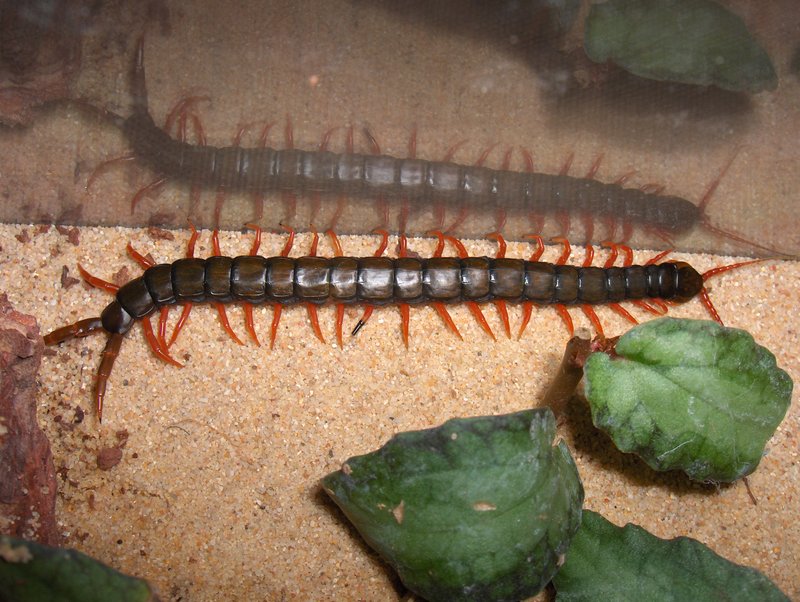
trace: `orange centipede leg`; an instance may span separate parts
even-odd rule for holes
[[[497,309],[502,322],[506,333],[508,338],[511,338],[511,333],[509,316],[506,301],[501,299],[502,300],[496,300],[493,302]]]
[[[364,311],[361,318],[360,318],[351,332],[351,336],[355,336],[363,327],[372,315],[375,308],[373,305],[365,305]]]
[[[511,334],[510,323],[506,300],[498,299],[493,302],[497,309],[499,314],[508,338],[511,338]],[[498,250],[495,256],[497,258],[505,258],[507,248],[507,244],[501,233],[497,231],[487,234],[487,238],[496,240],[498,243]]]
[[[609,241],[604,241],[600,243],[602,248],[608,248],[610,251],[609,256],[606,261],[603,267],[607,269],[613,266],[616,261],[618,257],[619,253],[618,245],[616,243]]]
[[[326,342],[320,328],[317,307],[314,303],[309,302],[305,304],[312,329],[316,336],[322,343]],[[313,230],[313,237],[309,253],[309,257],[313,257],[317,256],[319,237],[317,230]]]
[[[521,338],[531,318],[534,305],[534,303],[530,301],[523,302],[523,311],[522,320],[518,334],[518,339]],[[537,245],[529,259],[530,262],[537,262],[541,257],[544,252],[545,248],[542,236],[538,235],[526,235],[523,237],[532,239],[536,241]]]
[[[496,342],[496,338],[492,331],[481,310],[479,306],[476,302],[470,301],[466,305],[478,323],[487,334]]]
[[[316,336],[322,343],[326,343],[325,339],[321,331],[321,327],[320,327],[317,309],[317,306],[310,303],[306,304],[308,316],[311,324],[312,329]]]
[[[531,318],[534,304],[531,302],[525,302],[523,305],[522,319],[518,334],[518,340],[521,338],[529,323]]]
[[[251,339],[252,339],[259,348],[261,345],[256,332],[255,327],[253,308],[252,303],[244,302],[243,306],[245,317],[245,327]],[[249,256],[256,256],[260,247],[262,231],[260,227],[255,224],[249,223],[245,225],[245,227],[254,231],[254,239],[249,252]]]
[[[155,265],[154,261],[148,257],[144,256],[135,249],[130,242],[127,243],[126,250],[130,257],[134,259],[142,268],[146,269]]]
[[[351,332],[351,336],[355,336],[366,324],[369,319],[372,315],[375,307],[371,305],[366,305],[362,315]],[[381,235],[381,241],[373,256],[378,257],[382,256],[388,245],[388,231],[381,229],[375,229],[372,233]]]
[[[345,308],[344,304],[340,303],[335,304],[336,312],[335,330],[337,342],[340,349],[343,349],[343,324]],[[328,229],[326,233],[330,239],[333,249],[335,258],[343,256],[343,250],[340,242],[333,229]],[[350,130],[352,136],[352,127]]]
[[[275,304],[273,307],[273,317],[270,332],[270,350],[274,349],[275,339],[276,341],[278,327],[280,320],[282,312],[283,306],[280,304]]]
[[[158,325],[157,338],[159,345],[163,351],[168,352],[168,346],[166,340],[167,320],[169,313],[169,306],[163,306],[160,311]]]
[[[672,253],[673,249],[668,249],[654,256],[646,261],[645,265],[653,265],[659,262],[671,253]]]
[[[145,337],[155,355],[164,361],[178,367],[182,367],[182,364],[181,364],[166,352],[162,351],[159,345],[156,337],[153,331],[152,325],[149,317],[142,318],[142,324]]]
[[[622,306],[618,303],[609,303],[608,307],[615,312],[626,319],[630,322],[634,324],[639,324],[639,321],[632,315]]]
[[[660,299],[654,299],[656,298],[648,300],[654,305],[661,311],[662,315],[668,313],[669,308],[668,304],[664,301]]]
[[[455,334],[459,339],[463,340],[462,336],[445,306],[442,302],[433,302],[432,306],[442,319],[449,330]]]
[[[231,327],[227,314],[225,305],[220,302],[212,303],[216,309],[222,326],[226,333],[239,345],[244,345],[244,343],[240,340]],[[215,256],[221,256],[221,250],[219,242],[219,233],[216,228],[212,233],[212,249]]]
[[[175,342],[180,332],[188,319],[192,309],[193,304],[190,302],[185,302],[180,316],[176,324],[169,341],[167,344],[167,348],[171,347]],[[190,220],[188,224],[191,232],[190,237],[187,243],[187,248],[186,257],[190,258],[194,257],[196,243],[200,235]]]
[[[399,303],[398,305],[401,316],[401,332],[405,347],[408,349],[409,345],[410,308],[410,305],[406,303]],[[398,254],[400,258],[408,257],[408,242],[405,234],[401,234],[399,238],[398,247],[399,247]]]
[[[260,347],[261,345],[256,332],[255,327],[253,310],[254,308],[251,303],[244,303],[243,308],[245,315],[245,327],[252,340],[254,341],[256,345]]]
[[[558,265],[564,265],[567,261],[571,254],[571,246],[569,242],[566,238],[562,237],[555,237],[550,240],[554,243],[560,244],[564,247],[562,253],[555,263]]]
[[[295,230],[292,228],[281,224],[281,228],[285,230],[289,235],[285,244],[280,253],[280,256],[288,257],[290,253],[294,243],[295,237]]]
[[[487,234],[486,237],[489,239],[496,240],[498,243],[498,249],[495,256],[497,258],[505,258],[507,249],[507,244],[503,236],[499,231],[495,231]]]
[[[82,277],[87,283],[96,288],[99,288],[113,294],[116,294],[120,287],[114,284],[94,276],[87,271],[78,263],[78,270]]]
[[[765,259],[756,259],[723,266],[716,267],[704,272],[701,276],[704,282],[713,277],[722,273],[745,266],[765,261]],[[708,294],[707,290],[704,285],[700,292],[700,298],[701,302],[706,308],[713,319],[720,324],[724,324],[719,315]]]
[[[580,307],[584,313],[590,321],[595,329],[597,333],[600,337],[605,337],[603,328],[601,323],[593,307],[585,304]]]
[[[555,304],[554,307],[555,309],[561,317],[565,324],[571,338],[574,334],[574,325],[571,317],[565,305],[561,304]]]
[[[398,305],[401,316],[401,329],[403,341],[407,350],[409,346],[409,335],[410,313],[410,308],[409,304],[405,303],[401,303]]]
[[[654,307],[647,302],[640,299],[630,301],[632,304],[646,311],[655,315],[662,316],[667,312],[658,309]]]
[[[326,234],[330,239],[331,245],[334,252],[334,256],[339,257],[343,256],[343,250],[340,242],[338,238],[333,229],[327,229]]]
[[[340,349],[343,349],[343,325],[345,308],[344,304],[336,304],[336,314],[335,329],[337,342]]]
[[[230,338],[240,345],[245,345],[238,337],[233,330],[229,322],[224,304],[220,302],[215,302],[213,304],[217,311],[221,324],[223,328]]]
[[[169,341],[167,344],[167,348],[169,348],[174,344],[177,339],[179,333],[182,329],[187,321],[192,309],[193,304],[190,302],[186,302],[183,306],[181,314],[176,324]]]
[[[467,301],[466,304],[468,309],[481,327],[492,339],[496,341],[496,338],[480,308],[477,302],[471,301]],[[444,235],[445,239],[455,246],[459,255],[463,259],[469,256],[465,247],[460,240],[452,236]]]

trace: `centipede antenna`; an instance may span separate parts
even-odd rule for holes
[[[44,336],[44,345],[51,346],[73,338],[81,338],[102,330],[103,330],[102,322],[100,317],[95,317],[81,320],[69,325],[56,329]]]
[[[745,266],[765,261],[768,258],[761,258],[713,268],[701,274],[703,282],[722,273]],[[701,303],[705,306],[712,318],[717,322],[722,325],[723,323],[715,307],[712,302],[705,286],[704,285],[700,291],[700,297]]]
[[[711,278],[728,271],[749,265],[765,261],[769,258],[757,258],[759,259],[750,260],[713,268],[701,274],[701,276],[704,282]]]

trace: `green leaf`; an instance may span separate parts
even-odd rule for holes
[[[554,445],[555,421],[551,410],[541,409],[500,416],[450,420],[438,428],[398,434],[378,451],[347,460],[342,469],[323,478],[323,487],[371,546],[395,568],[406,587],[429,600],[517,600],[534,595],[551,579],[580,522],[583,490],[573,461],[564,442]]]
[[[123,574],[75,550],[54,548],[6,536],[0,536],[0,600],[13,600],[19,602],[104,602],[112,600],[120,602],[141,602],[158,600],[146,582]]]
[[[601,63],[610,60],[635,75],[651,79],[706,85],[712,84],[727,90],[756,92],[775,89],[777,85],[777,77],[770,58],[749,33],[743,21],[737,16],[718,4],[709,0],[611,0],[593,4],[586,22],[584,38],[585,51],[591,60]]]
[[[567,553],[565,563],[553,581],[557,593],[556,602],[593,602],[597,600],[612,600],[620,602],[664,601],[684,602],[751,600],[765,602],[789,600],[770,580],[757,570],[732,563],[718,555],[699,541],[684,536],[665,541],[634,524],[617,527],[595,512],[584,510],[582,524]]]
[[[746,331],[723,327],[714,322],[664,318],[637,326],[620,338],[616,346],[616,358],[600,352],[590,355],[585,366],[585,389],[595,426],[607,432],[621,451],[639,454],[654,470],[682,469],[693,479],[730,482],[751,473],[758,465],[767,442],[783,418],[791,401],[792,381],[786,372],[777,367],[772,353],[757,344]]]

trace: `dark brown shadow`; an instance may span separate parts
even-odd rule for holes
[[[379,555],[376,551],[369,547],[357,530],[340,509],[323,490],[321,486],[311,487],[312,493],[311,498],[313,502],[320,510],[325,511],[334,516],[340,524],[344,526],[350,538],[354,540],[361,549],[364,555],[370,559],[371,564],[380,568],[385,574],[391,583],[399,598],[408,593],[407,589],[400,580],[397,574]]]
[[[549,97],[549,111],[552,127],[560,132],[565,128],[593,134],[616,148],[641,148],[671,150],[676,139],[681,140],[681,146],[688,149],[706,149],[710,146],[730,145],[743,138],[752,125],[752,102],[747,95],[723,90],[717,88],[642,79],[617,69],[604,82],[585,88],[574,86],[563,93],[553,92]]]

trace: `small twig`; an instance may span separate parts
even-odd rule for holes
[[[743,477],[743,479],[746,489],[748,495],[753,505],[756,506],[758,503],[757,499],[754,495],[751,489],[748,478],[747,477]]]
[[[598,337],[592,340],[575,336],[568,341],[559,369],[543,398],[544,405],[550,408],[557,418],[564,413],[567,402],[573,397],[575,390],[583,375],[583,368],[588,357],[591,353],[597,351],[609,353],[613,353],[618,337],[607,339],[603,337]]]

